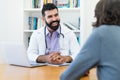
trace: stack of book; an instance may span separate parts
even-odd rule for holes
[[[42,8],[42,5],[48,3],[53,3],[59,8],[75,8],[80,7],[80,0],[31,0],[32,9],[33,8]]]

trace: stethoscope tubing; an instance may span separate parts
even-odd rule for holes
[[[47,50],[48,46],[47,45],[46,32],[46,27],[45,25],[44,31],[45,43],[46,49],[44,50]],[[61,34],[64,39],[64,34],[61,33],[61,25],[60,28],[60,32],[57,37],[58,37],[59,39]]]

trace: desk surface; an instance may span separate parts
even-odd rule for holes
[[[4,64],[0,64],[0,80],[59,80],[59,77],[62,72],[68,67],[66,66],[59,67],[53,66],[45,66],[39,67],[29,68],[23,67],[15,66]],[[86,77],[81,77],[83,78],[79,80],[89,80],[89,78],[87,75]]]

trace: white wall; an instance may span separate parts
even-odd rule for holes
[[[0,11],[1,9],[0,14],[0,43],[5,42],[9,42],[7,41],[12,42],[16,42],[21,43],[23,39],[22,37],[23,35],[23,21],[22,23],[23,19],[23,0],[1,0],[0,3]],[[2,55],[2,51],[0,47],[0,63],[4,63],[5,62],[4,55],[3,53]]]
[[[99,0],[79,0],[81,1],[80,5],[82,6],[80,6],[81,8],[80,12],[81,16],[81,46],[82,46],[91,32],[92,30],[92,24],[95,20],[94,15],[94,11],[96,4]]]

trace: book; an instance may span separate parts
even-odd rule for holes
[[[37,7],[37,8],[41,8],[42,4],[42,1],[40,0],[38,0]]]
[[[34,20],[33,26],[33,30],[36,30],[37,28],[37,21],[38,21],[37,17],[34,17],[33,21]]]
[[[69,8],[69,1],[67,0],[57,0],[55,4],[58,4],[56,6],[59,8]]]
[[[28,17],[28,20],[29,30],[32,30],[32,17]]]
[[[28,22],[29,30],[37,30],[40,26],[41,28],[41,19],[40,19],[37,17],[28,17]]]
[[[77,0],[77,7],[80,7],[80,0]]]
[[[73,2],[74,4],[73,0],[69,0],[69,8],[73,8],[74,7]]]

